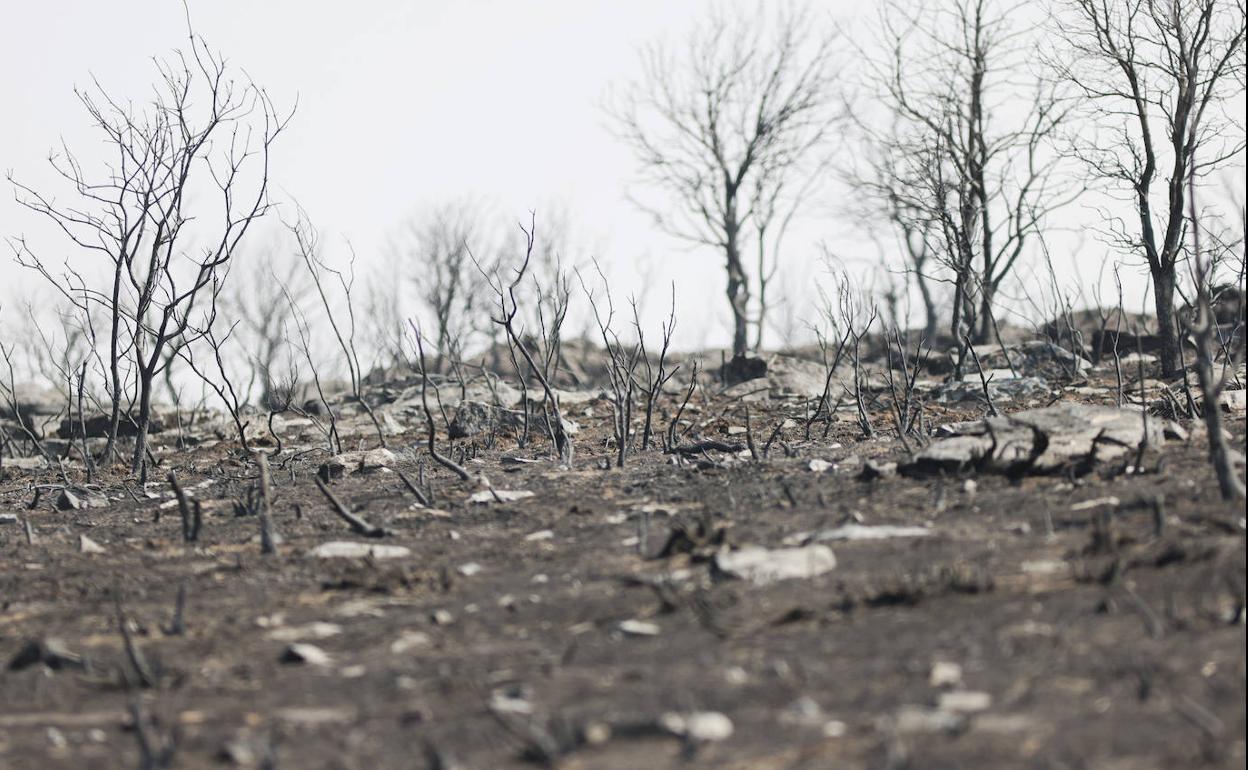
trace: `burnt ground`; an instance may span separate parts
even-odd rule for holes
[[[320,559],[308,552],[328,540],[364,541],[333,515],[311,480],[325,453],[275,459],[275,524],[283,539],[276,556],[259,553],[257,519],[231,507],[254,484],[256,471],[220,446],[161,454],[189,488],[203,481],[204,521],[198,543],[184,544],[166,483],[105,485],[108,507],[58,511],[51,492],[28,510],[35,484],[58,484],[59,474],[5,472],[0,509],[19,517],[0,526],[0,663],[0,734],[0,768],[140,768],[142,745],[175,744],[170,767],[264,766],[286,768],[510,768],[541,764],[569,768],[1239,768],[1245,760],[1244,511],[1219,500],[1200,434],[1149,453],[1140,474],[1110,462],[1083,476],[859,479],[863,459],[905,456],[894,438],[863,440],[851,420],[807,441],[793,428],[763,461],[713,451],[682,464],[656,450],[635,455],[624,469],[606,469],[609,406],[598,400],[592,419],[571,410],[581,425],[574,468],[560,469],[541,440],[524,451],[505,441],[466,464],[498,488],[536,493],[518,502],[469,503],[481,485],[429,468],[436,510],[421,509],[392,472],[356,473],[333,483],[334,492],[367,520],[393,532],[376,543],[409,547],[405,558]],[[713,574],[707,560],[718,542],[779,547],[789,537],[847,522],[930,526],[930,536],[830,543],[839,565],[823,575],[762,586]],[[704,741],[681,739],[659,725],[663,713],[719,712],[732,722],[730,737]],[[752,425],[763,435],[802,404],[751,404]],[[705,436],[741,421],[740,403],[711,400]],[[323,662],[282,662],[291,640],[315,645],[329,657]],[[23,667],[19,654],[32,639],[64,652]],[[979,416],[973,407],[928,410],[933,422]],[[179,591],[185,591],[184,632],[169,627]],[[416,430],[389,440],[395,449],[416,446]],[[1228,421],[1238,447],[1244,446],[1244,419]],[[419,446],[397,466],[414,475]],[[821,473],[810,469],[814,457],[835,463]],[[82,553],[81,535],[104,552]],[[648,623],[626,634],[620,623]]]

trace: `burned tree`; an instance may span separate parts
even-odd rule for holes
[[[1064,11],[1056,17],[1055,31],[1063,42],[1054,56],[1056,76],[1082,93],[1084,105],[1097,130],[1080,132],[1074,139],[1076,155],[1092,174],[1131,202],[1136,220],[1132,227],[1109,215],[1109,239],[1129,254],[1143,255],[1152,278],[1154,306],[1161,339],[1160,357],[1164,373],[1173,374],[1181,369],[1180,333],[1175,302],[1181,266],[1188,256],[1184,241],[1188,223],[1185,188],[1190,175],[1199,180],[1228,165],[1244,148],[1243,128],[1234,129],[1235,111],[1242,110],[1243,79],[1245,26],[1245,4],[1236,0],[1191,0],[1168,2],[1153,0],[1066,0]]]
[[[867,85],[880,92],[883,111],[878,125],[865,117],[857,121],[870,158],[883,159],[858,175],[881,214],[899,230],[913,258],[929,259],[927,251],[952,277],[954,295],[950,336],[960,340],[969,333],[977,343],[991,339],[996,296],[1031,242],[1039,237],[1048,215],[1074,197],[1064,181],[1051,142],[1066,113],[1058,88],[1027,73],[1033,42],[1020,32],[1017,17],[1028,9],[1026,4],[979,0],[940,0],[918,8],[890,0],[881,10],[875,29],[884,53],[867,57]]]
[[[479,319],[489,302],[485,281],[469,254],[470,245],[479,244],[482,234],[481,212],[469,200],[441,204],[409,220],[392,248],[406,277],[410,279],[425,310],[432,316],[435,335],[432,340],[437,355],[434,370],[438,372],[458,368],[462,361],[465,347],[480,330]]]
[[[763,18],[731,18],[717,11],[696,27],[682,46],[656,45],[643,52],[644,79],[630,85],[611,111],[620,134],[639,158],[643,179],[675,200],[640,205],[667,232],[692,244],[720,249],[727,274],[726,294],[733,318],[733,356],[743,358],[749,349],[749,329],[765,306],[752,305],[751,282],[764,282],[772,272],[764,264],[776,261],[776,242],[804,197],[800,194],[825,160],[820,154],[836,116],[833,61],[837,39],[810,12],[801,10],[781,12],[769,22]],[[760,270],[751,278],[746,256],[753,249],[759,254]]]
[[[187,49],[158,64],[159,74],[150,103],[144,108],[110,95],[100,86],[76,93],[99,135],[116,156],[97,172],[88,171],[67,145],[49,161],[73,194],[63,199],[14,181],[21,205],[49,219],[84,254],[97,255],[109,265],[107,281],[93,281],[67,264],[58,274],[23,239],[16,242],[18,262],[39,272],[67,296],[77,290],[108,313],[108,376],[111,405],[109,443],[116,439],[123,400],[122,368],[132,366],[137,392],[136,437],[131,470],[144,471],[156,378],[171,361],[168,348],[185,344],[193,313],[218,302],[221,276],[254,222],[269,212],[269,162],[271,147],[292,116],[278,111],[265,90],[231,67],[192,31]]]
[[[475,264],[489,283],[494,298],[497,315],[490,320],[503,330],[518,374],[523,382],[526,375],[518,360],[523,360],[528,373],[537,380],[543,391],[543,408],[546,425],[554,449],[563,464],[570,466],[573,460],[574,446],[553,387],[554,375],[558,365],[562,326],[566,318],[570,290],[565,277],[557,277],[557,285],[549,289],[552,296],[550,319],[541,310],[544,289],[537,287],[541,340],[532,351],[523,327],[517,320],[520,310],[518,290],[527,275],[533,259],[536,240],[536,224],[533,216],[528,227],[520,226],[525,241],[523,261],[518,268],[510,268],[514,275],[510,281],[504,282],[502,276],[488,274],[480,262],[474,258]]]

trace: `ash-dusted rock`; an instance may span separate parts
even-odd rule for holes
[[[410,555],[410,549],[402,546],[348,541],[330,541],[319,545],[308,552],[308,556],[316,558],[362,558],[385,559],[402,558]]]
[[[368,472],[393,467],[398,461],[397,456],[388,449],[380,448],[371,450],[351,451],[334,456],[320,466],[318,473],[322,479],[328,480],[338,478],[357,472]]]
[[[1049,384],[1044,378],[1029,376],[1016,377],[1008,370],[991,370],[984,373],[984,377],[988,379],[988,391],[994,403],[1005,401],[1019,401],[1049,395]],[[936,400],[942,403],[953,403],[982,402],[984,398],[983,382],[977,371],[965,376],[961,381],[949,383],[937,388],[935,395]]]
[[[716,555],[714,561],[715,570],[720,574],[745,580],[758,585],[766,585],[780,581],[792,579],[811,578],[827,573],[836,567],[836,559],[831,549],[824,545],[809,545],[800,547],[769,549],[757,546],[746,546],[736,550],[722,549]]]
[[[1144,439],[1146,423],[1149,443],[1155,446],[1164,443],[1168,431],[1166,422],[1136,411],[1070,402],[1064,402],[1050,406],[946,427],[947,438],[933,442],[900,470],[910,475],[921,475],[972,469],[1002,473],[1052,473],[1078,463],[1115,459],[1135,450]]]
[[[107,507],[109,501],[102,495],[67,489],[62,489],[56,500],[57,509],[64,511],[94,508]]]
[[[481,401],[463,400],[457,408],[448,428],[450,438],[465,438],[497,431],[512,431],[522,426],[523,415],[494,404]]]

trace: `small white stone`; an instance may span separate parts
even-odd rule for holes
[[[399,637],[392,642],[389,648],[391,653],[396,654],[403,654],[413,650],[430,646],[431,642],[431,638],[428,634],[421,631],[411,630],[406,630],[400,633]]]
[[[989,693],[977,691],[952,691],[941,694],[938,703],[939,708],[943,711],[959,713],[972,713],[984,711],[991,707],[992,698]]]
[[[734,727],[730,719],[721,712],[694,712],[683,714],[672,712],[663,714],[659,719],[659,725],[672,734],[696,742],[713,742],[725,740],[733,735]]]
[[[638,636],[658,636],[661,632],[661,628],[656,624],[644,621],[632,619],[628,619],[620,622],[618,626],[619,630],[627,635]]]
[[[929,684],[933,687],[952,687],[960,685],[962,681],[962,669],[959,664],[946,661],[935,661],[932,665],[929,677]]]

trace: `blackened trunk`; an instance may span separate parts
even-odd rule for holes
[[[729,229],[725,247],[726,251],[728,280],[726,293],[732,311],[734,327],[733,340],[733,358],[741,358],[746,356],[749,350],[748,335],[749,326],[747,312],[749,295],[748,280],[742,265],[736,227]]]
[[[1174,376],[1181,372],[1182,366],[1180,355],[1179,339],[1180,331],[1177,325],[1174,303],[1176,286],[1174,270],[1163,267],[1153,270],[1155,309],[1157,314],[1160,343],[1159,353],[1163,376]]]
[[[151,399],[153,379],[153,375],[144,371],[139,378],[139,386],[140,390],[139,407],[136,423],[135,447],[132,462],[132,473],[140,473],[145,476],[146,465],[147,439],[149,430],[151,413]]]

